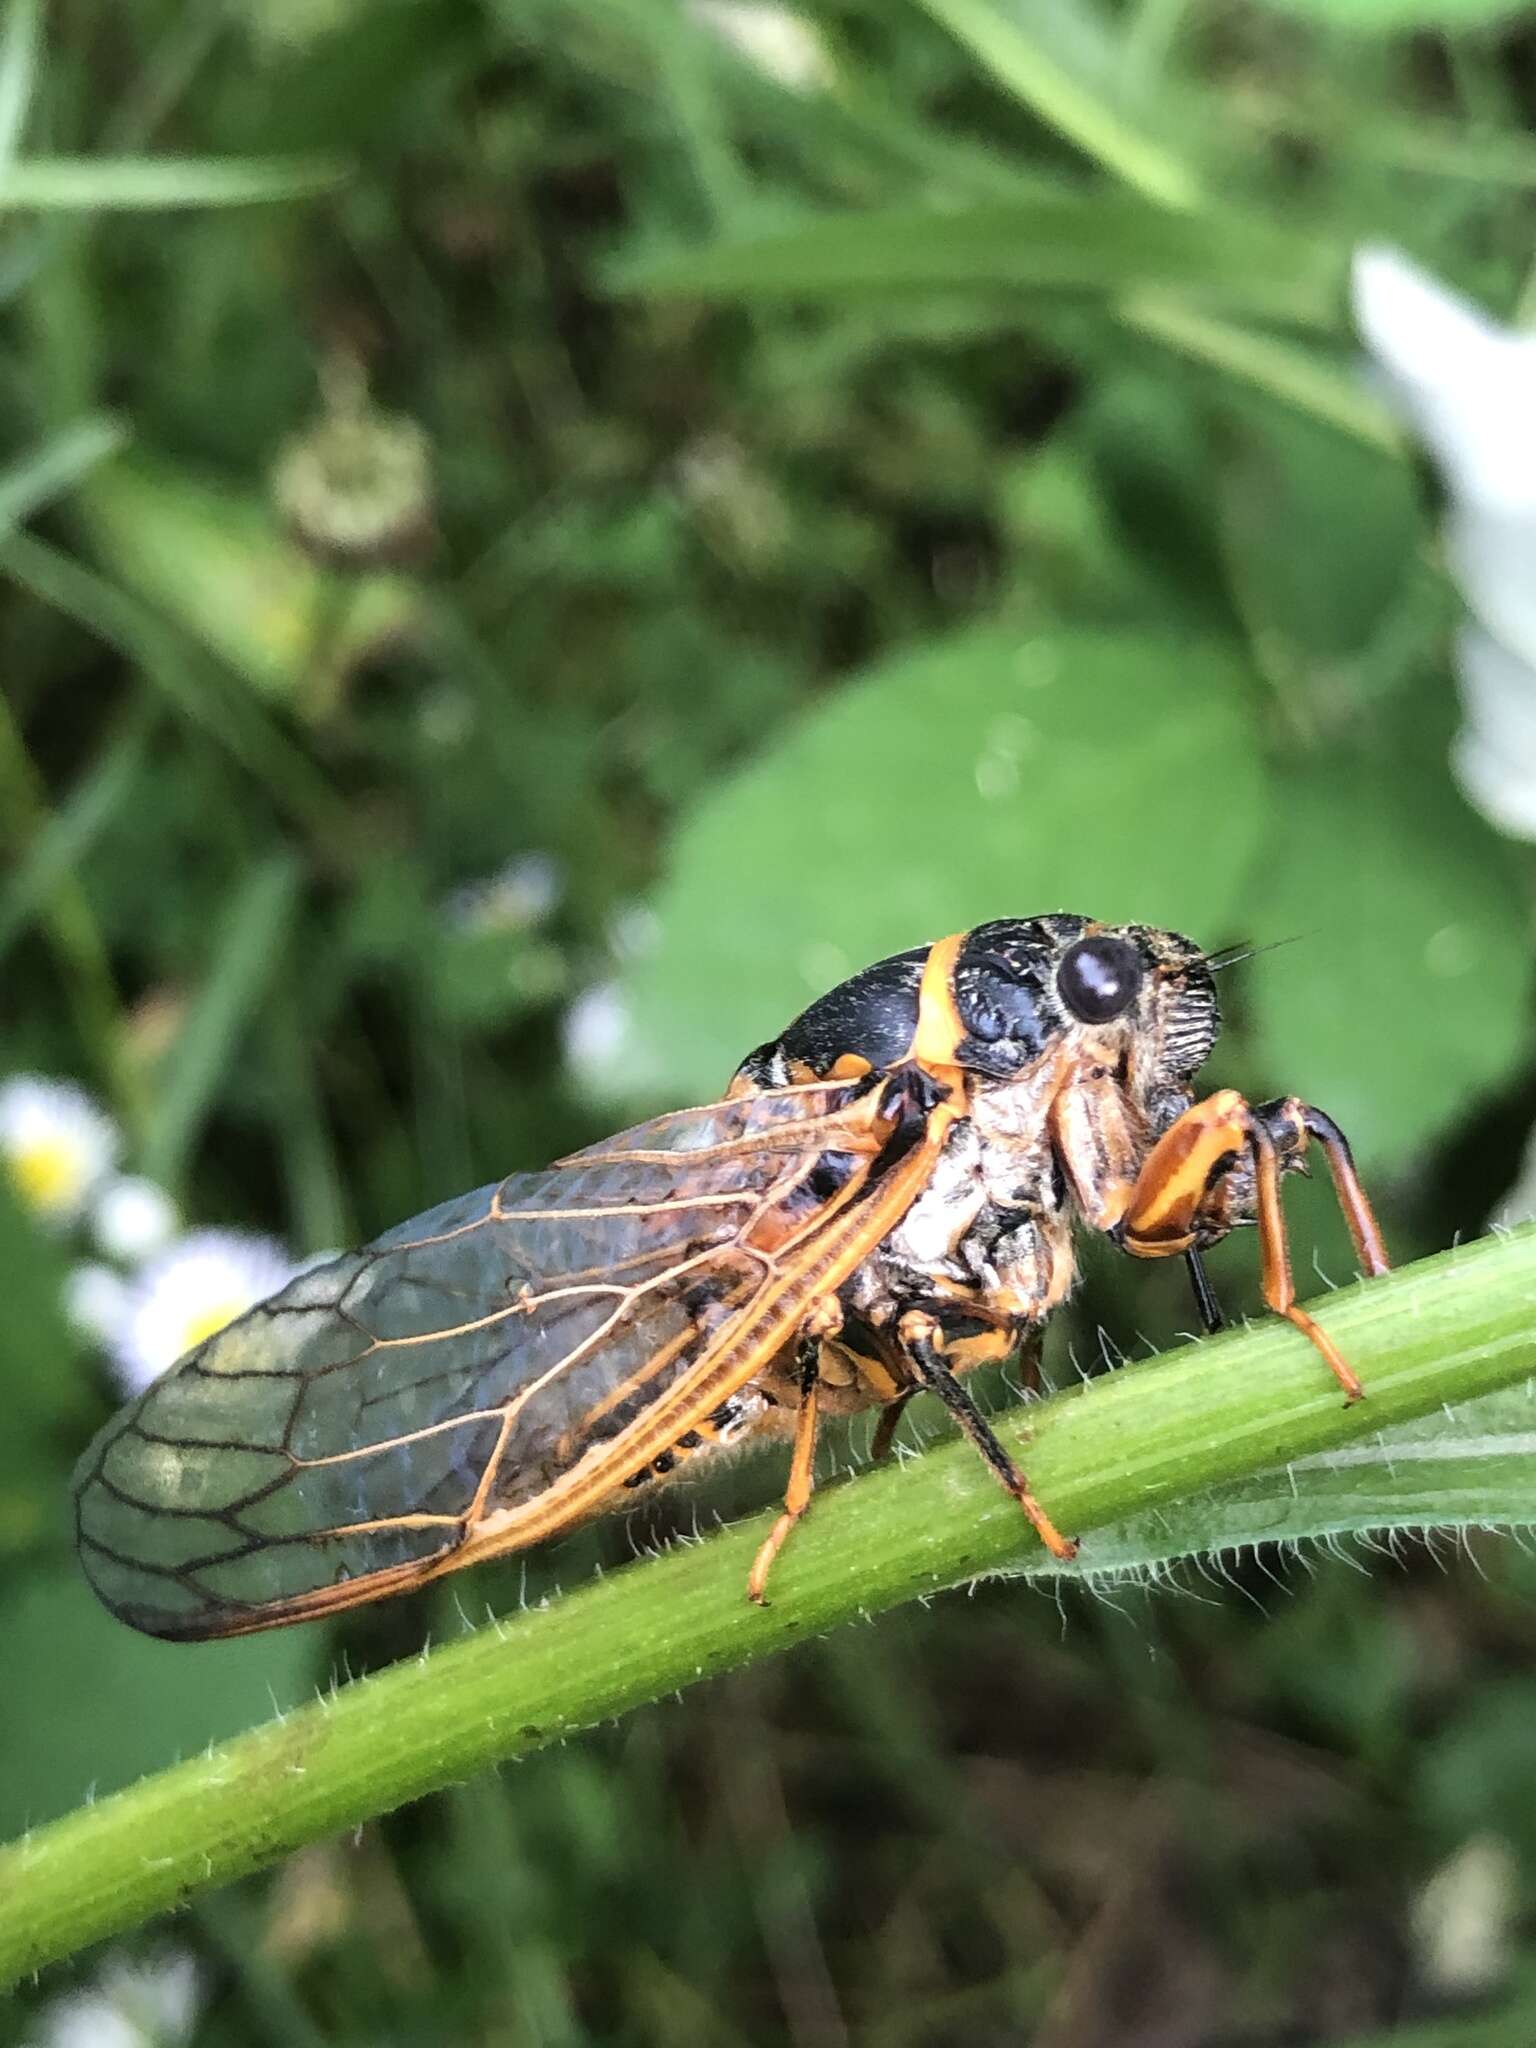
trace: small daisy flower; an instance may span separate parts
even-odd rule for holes
[[[107,1963],[90,1989],[70,1993],[45,2006],[27,2048],[178,2048],[192,2038],[202,1991],[197,1964],[190,1955],[177,1951],[135,1963],[116,1958]]]
[[[490,876],[462,885],[449,896],[444,907],[449,923],[465,931],[520,932],[543,923],[553,913],[563,892],[564,879],[560,863],[548,853],[535,852],[516,858]]]
[[[0,1160],[24,1203],[48,1223],[69,1223],[79,1215],[93,1189],[111,1169],[121,1142],[115,1125],[85,1090],[74,1083],[21,1073],[0,1084]]]
[[[590,1084],[599,1085],[612,1079],[612,1072],[625,1046],[629,1032],[629,1012],[616,984],[604,983],[585,990],[566,1010],[562,1030],[565,1059],[577,1076]]]
[[[106,1256],[128,1265],[136,1265],[165,1248],[179,1228],[178,1212],[169,1195],[155,1182],[143,1176],[118,1175],[107,1180],[97,1194],[92,1206],[91,1225],[97,1248]]]
[[[768,0],[694,0],[691,10],[695,19],[715,33],[761,73],[789,90],[805,93],[826,89],[835,82],[836,70],[827,44],[816,27],[796,11]]]
[[[1452,751],[1452,768],[1466,796],[1497,828],[1536,841],[1536,334],[1507,330],[1390,249],[1366,247],[1354,257],[1353,286],[1355,321],[1401,410],[1438,462],[1449,497],[1445,542],[1448,564],[1472,615],[1457,639],[1456,664],[1465,720]]]
[[[125,1320],[111,1348],[116,1373],[127,1391],[134,1394],[151,1384],[187,1353],[288,1283],[298,1268],[286,1249],[274,1239],[234,1229],[206,1229],[187,1234],[145,1264],[132,1282]]]

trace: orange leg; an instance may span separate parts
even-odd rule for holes
[[[801,1371],[801,1401],[797,1416],[789,1479],[786,1488],[783,1510],[758,1550],[748,1580],[748,1597],[758,1605],[766,1605],[766,1585],[773,1563],[793,1529],[810,1504],[814,1487],[814,1461],[818,1423],[819,1385],[817,1374],[819,1344],[815,1338],[807,1340]]]
[[[1267,1305],[1303,1332],[1323,1356],[1351,1403],[1363,1397],[1365,1388],[1329,1338],[1310,1316],[1297,1305],[1280,1193],[1280,1164],[1274,1141],[1262,1124],[1255,1120],[1249,1134],[1255,1161],[1261,1257],[1261,1287]]]
[[[1246,1156],[1252,1165],[1252,1212],[1260,1233],[1262,1286],[1266,1304],[1301,1330],[1324,1358],[1351,1402],[1363,1397],[1362,1384],[1327,1335],[1296,1302],[1280,1192],[1283,1164],[1304,1154],[1310,1136],[1322,1144],[1362,1270],[1373,1276],[1390,1270],[1383,1239],[1342,1134],[1327,1116],[1292,1097],[1254,1109],[1236,1091],[1224,1090],[1191,1107],[1157,1142],[1142,1167],[1116,1235],[1136,1257],[1159,1257],[1194,1251],[1250,1216],[1233,1205],[1226,1184],[1230,1171]]]
[[[1364,1273],[1374,1277],[1390,1271],[1390,1261],[1371,1205],[1359,1180],[1348,1143],[1337,1125],[1321,1111],[1291,1099],[1283,1106],[1299,1116],[1305,1130],[1321,1144],[1331,1172],[1340,1206],[1351,1234],[1359,1266]]]
[[[1048,1549],[1057,1558],[1068,1561],[1077,1554],[1077,1543],[1061,1534],[1033,1494],[1026,1479],[944,1361],[941,1326],[933,1316],[915,1308],[902,1316],[897,1327],[903,1349],[912,1361],[924,1385],[939,1395],[1002,1485],[1018,1503]]]

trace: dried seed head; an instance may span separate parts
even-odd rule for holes
[[[419,561],[434,539],[434,490],[429,437],[414,420],[377,408],[368,397],[361,370],[351,359],[324,378],[325,407],[317,420],[283,444],[273,469],[272,488],[278,510],[299,545],[327,566],[357,569]]]

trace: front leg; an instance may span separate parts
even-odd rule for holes
[[[1144,1160],[1113,1235],[1133,1256],[1155,1258],[1197,1252],[1242,1222],[1257,1221],[1260,1236],[1262,1289],[1267,1306],[1297,1326],[1320,1351],[1351,1402],[1361,1398],[1364,1388],[1324,1331],[1297,1305],[1280,1192],[1284,1168],[1300,1162],[1312,1138],[1323,1147],[1362,1271],[1374,1276],[1390,1270],[1385,1245],[1342,1133],[1323,1113],[1293,1097],[1253,1107],[1235,1090],[1223,1090],[1192,1106],[1164,1133]]]

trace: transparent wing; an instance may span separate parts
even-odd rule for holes
[[[857,1211],[886,1135],[866,1083],[781,1090],[661,1117],[534,1175],[519,1175],[446,1204],[296,1281],[193,1352],[106,1427],[84,1457],[76,1479],[77,1533],[87,1573],[106,1604],[129,1623],[160,1636],[200,1638],[274,1625],[382,1596],[472,1557],[523,1546],[597,1508],[783,1344],[805,1304],[794,1273],[837,1220],[841,1266],[862,1251]]]

